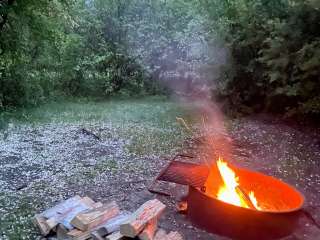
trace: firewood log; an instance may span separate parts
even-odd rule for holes
[[[163,203],[156,199],[145,202],[139,209],[138,209],[133,213],[128,221],[120,226],[120,231],[122,235],[133,238],[137,236],[145,227],[150,220],[157,218],[162,214],[166,206]]]
[[[154,240],[166,240],[167,235],[165,230],[161,229],[159,229],[156,233],[154,237]]]
[[[42,217],[44,216],[39,215],[35,215],[34,219],[33,220],[34,225],[38,227],[40,231],[40,232],[43,236],[47,236],[50,232],[51,230],[49,226],[48,226],[46,222],[46,218]]]
[[[57,235],[57,239],[60,240],[65,240],[69,238],[67,234],[69,231],[69,230],[65,228],[62,224],[59,224],[57,227],[56,233]]]
[[[139,239],[144,240],[153,240],[154,238],[155,233],[157,229],[157,222],[158,220],[156,218],[149,221],[146,226],[140,234],[138,235]]]
[[[94,208],[98,206],[101,206],[101,202],[95,203],[91,198],[87,197],[81,198],[80,196],[76,196],[61,202],[55,206],[51,208],[46,210],[40,214],[37,214],[34,219],[34,223],[40,230],[41,234],[45,236],[49,234],[53,229],[54,231],[59,223],[63,224],[67,229],[74,229],[70,224],[71,219],[80,212],[86,210]]]
[[[91,231],[91,236],[93,240],[104,240],[106,239],[97,232],[98,231],[93,231],[92,233]]]
[[[166,240],[183,240],[183,237],[182,236],[179,232],[173,231],[169,233],[166,238],[168,239]]]
[[[91,231],[83,231],[76,229],[74,229],[72,230],[67,233],[67,239],[70,240],[86,240],[91,238]]]
[[[122,240],[127,239],[127,238],[123,236],[120,232],[116,232],[112,234],[107,236],[105,239],[108,240]]]
[[[131,213],[127,211],[125,211],[110,219],[104,223],[97,227],[97,232],[98,232],[100,236],[105,236],[110,234],[114,232],[118,232],[120,229],[120,225],[128,221],[131,215]]]
[[[58,223],[57,218],[62,216],[68,212],[75,206],[79,204],[82,199],[78,196],[75,196],[75,197],[68,199],[49,209],[48,209],[40,214],[35,215],[34,220],[34,224],[39,228],[42,235],[45,236],[49,234],[57,225]]]
[[[85,231],[92,228],[97,226],[106,221],[116,216],[120,213],[120,209],[115,201],[114,201],[110,203],[102,206],[102,207],[97,208],[82,212],[77,215],[71,220],[71,224],[75,227],[83,231]]]

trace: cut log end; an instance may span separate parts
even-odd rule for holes
[[[156,219],[160,217],[160,216],[163,212],[166,206],[163,203],[156,199],[145,202],[136,212],[135,211],[132,215],[132,216],[128,222],[121,225],[120,227],[120,231],[122,235],[133,238],[140,234],[146,226],[152,219]]]
[[[153,240],[154,238],[155,233],[157,229],[157,219],[152,219],[146,226],[144,230],[140,233],[138,237],[140,238],[138,239],[145,240]]]
[[[120,213],[120,210],[116,202],[111,202],[111,203],[104,205],[101,207],[97,208],[81,213],[80,213],[72,219],[71,224],[77,228],[83,231],[85,231],[99,225],[100,224],[116,216]]]

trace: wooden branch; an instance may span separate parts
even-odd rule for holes
[[[80,213],[71,220],[71,224],[75,227],[83,231],[85,231],[89,229],[91,229],[112,218],[116,216],[120,213],[120,209],[115,201],[111,202],[111,203],[104,205],[101,207],[83,212]]]
[[[98,136],[92,132],[84,128],[81,129],[81,130],[83,134],[91,136],[95,138],[95,139],[100,141],[101,140],[99,136]]]
[[[122,235],[133,238],[137,236],[146,226],[150,220],[157,218],[162,214],[166,207],[163,203],[156,199],[145,202],[135,213],[133,213],[128,222],[121,225],[120,227],[120,231]]]
[[[240,187],[242,186],[237,186],[236,188],[236,192],[239,194],[249,207],[249,208],[257,210],[256,207],[255,207],[247,193]]]

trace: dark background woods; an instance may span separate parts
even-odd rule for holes
[[[319,82],[320,64],[320,4],[315,0],[214,0],[210,1],[180,0],[52,0],[2,0],[0,4],[0,109],[4,110],[14,107],[27,107],[49,101],[72,97],[106,98],[113,95],[134,96],[164,94],[169,92],[170,81],[191,79],[204,78],[212,84],[211,91],[220,99],[224,100],[238,111],[249,113],[253,111],[267,111],[279,113],[286,116],[319,116],[320,110]],[[190,51],[198,49],[191,40],[201,35],[202,40],[217,49],[223,49],[224,62],[216,56],[210,58],[204,54],[194,54],[190,57]],[[192,66],[201,66],[195,73]]]

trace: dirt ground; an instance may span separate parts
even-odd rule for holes
[[[135,155],[129,154],[124,150],[129,140],[118,136],[119,129],[109,124],[97,124],[85,125],[101,137],[101,141],[81,132],[82,124],[53,124],[27,125],[9,128],[0,141],[0,221],[0,239],[41,239],[37,231],[32,225],[30,220],[32,216],[59,201],[78,194],[82,196],[87,195],[97,201],[107,202],[111,200],[116,200],[122,208],[132,211],[147,200],[157,197],[169,206],[159,225],[167,231],[174,230],[181,232],[186,240],[203,239],[223,240],[228,238],[221,236],[210,234],[193,226],[185,216],[177,213],[175,206],[183,187],[170,185],[174,193],[172,197],[158,196],[148,192],[147,187],[158,173],[167,163],[165,157],[170,158],[174,154],[166,156],[152,155]],[[230,135],[234,140],[242,143],[244,154],[233,155],[232,163],[253,169],[280,178],[293,185],[305,195],[306,199],[305,208],[311,212],[314,219],[320,224],[320,134],[317,130],[301,126],[291,126],[283,122],[260,116],[255,118],[245,118],[230,121]],[[320,239],[320,230],[308,217],[301,217],[298,229],[282,240],[315,240]]]

